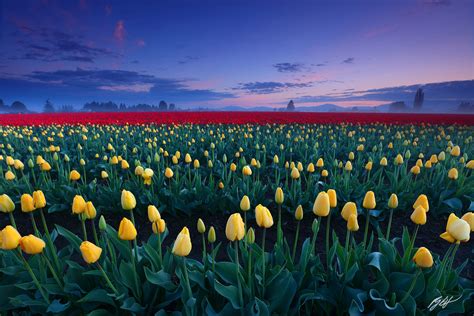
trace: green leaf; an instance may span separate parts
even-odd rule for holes
[[[151,271],[148,267],[145,267],[145,271],[146,279],[151,283],[159,286],[167,290],[168,291],[172,291],[176,289],[176,285],[172,282],[171,277],[171,275],[167,273],[163,270],[156,272]]]
[[[47,312],[55,313],[59,313],[64,311],[68,309],[71,304],[70,302],[63,304],[58,300],[56,299],[55,301],[54,299],[48,307]]]
[[[80,245],[82,242],[82,240],[75,234],[65,228],[61,226],[56,224],[55,227],[59,234],[60,235],[67,239],[70,244],[76,249],[79,250]]]
[[[219,281],[215,280],[215,282],[214,286],[216,291],[222,296],[229,300],[232,305],[235,309],[240,309],[241,307],[240,303],[239,302],[239,297],[238,290],[236,286],[230,285],[226,286],[220,283]]]
[[[115,306],[114,300],[111,297],[106,290],[102,289],[94,289],[86,294],[84,297],[79,300],[78,299],[78,303],[85,303],[94,302],[107,304],[113,306]]]
[[[462,203],[462,201],[458,198],[452,198],[445,200],[442,202],[451,208],[454,212],[461,211],[463,206]]]

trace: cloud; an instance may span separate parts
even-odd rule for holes
[[[239,83],[239,87],[231,88],[234,90],[241,90],[245,91],[250,94],[268,94],[281,92],[293,88],[303,88],[312,86],[311,82],[300,83],[278,82],[268,81],[270,82],[257,82]]]
[[[236,98],[234,94],[226,92],[220,92],[208,89],[194,89],[189,87],[189,80],[179,79],[162,78],[152,75],[134,71],[103,69],[88,69],[78,68],[74,70],[35,71],[21,77],[0,76],[0,84],[5,92],[4,97],[25,99],[26,102],[31,98],[42,99],[46,97],[63,102],[69,102],[73,103],[90,101],[93,97],[102,100],[114,100],[118,102],[125,102],[129,100],[133,102],[154,102],[158,98],[169,99],[175,102],[220,100],[226,98]]]
[[[435,6],[447,6],[451,5],[451,0],[422,0],[423,4]]]
[[[146,42],[142,39],[138,39],[136,42],[137,46],[142,47],[146,46]]]
[[[125,39],[126,32],[124,22],[123,20],[119,20],[116,24],[114,31],[114,38],[119,42],[123,42]]]
[[[278,72],[286,73],[299,72],[305,70],[304,64],[298,63],[292,63],[287,62],[283,63],[279,63],[272,65],[273,67],[277,69]]]
[[[196,61],[200,59],[200,57],[196,56],[188,56],[190,55],[186,56],[182,59],[178,61],[179,62],[177,63],[182,65]]]
[[[17,42],[21,49],[15,50],[22,52],[9,57],[10,60],[36,60],[46,62],[66,61],[77,62],[92,63],[99,58],[117,58],[119,55],[107,49],[103,48],[94,47],[85,43],[82,37],[60,31],[45,28],[41,28],[36,30],[31,30],[27,37],[20,37]]]
[[[353,64],[355,59],[354,57],[351,57],[347,58],[340,63],[350,64]]]

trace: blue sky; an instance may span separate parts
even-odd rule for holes
[[[474,79],[474,2],[461,0],[363,1],[111,1],[74,0],[10,1],[2,0],[0,4],[0,96],[7,104],[19,99],[36,108],[48,98],[58,105],[67,104],[78,106],[91,100],[121,102],[129,104],[144,102],[157,104],[162,99],[182,107],[263,106],[280,106],[293,98],[300,106],[333,103],[344,106],[384,104],[408,96],[400,86]],[[474,98],[468,92],[463,98]]]

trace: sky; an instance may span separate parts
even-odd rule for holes
[[[147,103],[158,104],[161,99],[182,108],[239,106],[246,107],[264,106],[279,107],[286,105],[291,98],[297,106],[311,106],[330,103],[342,106],[374,106],[400,100],[412,100],[419,84],[440,83],[445,92],[437,101],[474,100],[474,30],[474,1],[456,0],[301,1],[259,0],[247,1],[223,0],[118,1],[94,0],[0,0],[0,97],[7,104],[19,99],[32,108],[41,107],[47,98],[57,105],[68,104],[78,107],[89,101],[111,101],[128,104]]]

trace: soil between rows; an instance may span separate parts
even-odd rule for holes
[[[203,219],[207,230],[211,226],[215,227],[218,242],[223,243],[217,256],[218,260],[228,260],[226,250],[222,247],[228,244],[225,234],[225,228],[228,214],[210,215],[173,216],[168,214],[162,214],[170,234],[162,244],[167,247],[171,245],[183,226],[187,226],[190,230],[193,246],[190,256],[194,258],[201,258],[202,252],[202,239],[196,228],[196,224],[199,217]],[[441,256],[446,252],[450,245],[438,236],[444,232],[447,218],[430,218],[428,212],[428,220],[426,225],[420,227],[414,246],[424,246]],[[69,213],[53,213],[45,215],[51,231],[54,224],[58,224],[70,230],[78,235],[82,236],[81,224],[77,218]],[[473,250],[472,241],[461,244],[455,258],[454,267],[458,266],[466,260],[470,260],[461,274],[470,279],[474,279],[474,269],[472,263],[472,254]],[[411,234],[415,226],[411,221],[408,212],[395,212],[393,217],[391,237],[402,237],[403,226],[407,226]],[[136,226],[139,241],[146,241],[153,232],[150,224],[146,215],[139,215],[135,213]],[[282,219],[284,234],[291,246],[293,244],[296,228],[296,221],[293,215],[287,212],[282,212]],[[33,232],[29,215],[21,212],[15,212],[14,216],[20,233],[25,234]],[[311,227],[315,215],[307,212],[301,222],[299,242],[299,247],[303,240],[312,235]],[[340,242],[344,242],[346,231],[346,223],[339,214],[332,213],[331,226],[338,235]],[[324,261],[326,219],[322,219],[316,247],[320,256]],[[117,229],[123,216],[129,217],[127,210],[122,213],[106,214],[107,223]],[[276,215],[274,214],[275,225],[266,232],[266,249],[270,249],[276,240]],[[256,235],[256,242],[260,243],[263,230],[258,228],[251,210],[248,214],[248,227],[254,227]],[[360,215],[359,220],[360,229],[354,236],[357,241],[361,241],[363,237],[364,218]],[[0,221],[0,228],[9,224],[8,216],[1,216]],[[60,236],[55,243],[59,247],[65,246],[68,242]],[[382,231],[386,231],[388,219],[380,223]],[[90,223],[87,223],[88,235],[92,236]],[[37,223],[40,224],[40,216],[36,214]],[[377,249],[377,240],[375,240],[373,250]],[[401,241],[397,245],[401,248]],[[98,217],[95,223],[98,224]]]

